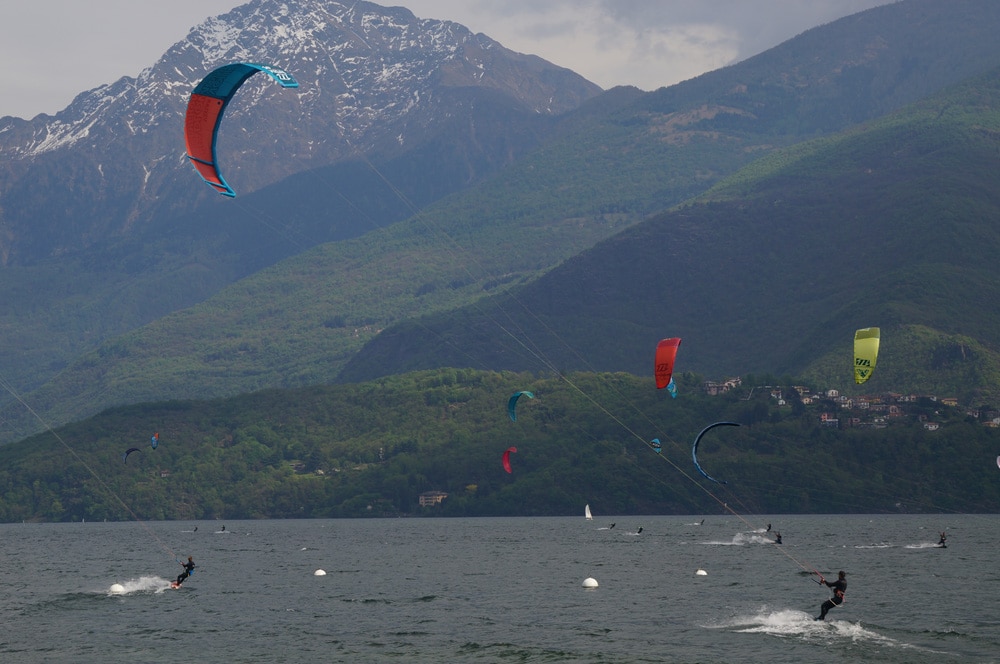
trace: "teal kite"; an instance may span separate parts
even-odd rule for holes
[[[508,399],[508,414],[511,420],[512,421],[516,421],[516,406],[517,402],[522,395],[532,399],[534,398],[534,394],[529,391],[520,391],[515,393]]]
[[[712,481],[721,484],[727,484],[727,482],[715,479],[703,470],[698,461],[697,454],[697,449],[702,436],[710,430],[719,426],[735,426],[739,428],[740,424],[732,422],[723,421],[714,423],[704,428],[697,436],[692,447],[692,457],[696,468],[703,476]]]

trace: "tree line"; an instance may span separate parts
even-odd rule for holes
[[[680,391],[677,400],[654,388],[651,378],[622,374],[581,373],[563,376],[441,368],[362,383],[266,391],[226,399],[151,403],[122,407],[0,448],[0,521],[142,520],[407,516],[575,515],[588,503],[600,514],[713,514],[736,508],[745,513],[997,512],[1000,507],[1000,484],[996,480],[1000,434],[954,407],[937,406],[938,431],[926,431],[918,417],[920,406],[883,430],[824,427],[818,414],[830,404],[780,403],[767,392],[743,387],[715,397],[702,394],[703,377],[691,373],[675,376]],[[699,444],[699,463],[723,485],[700,476],[691,460],[691,441],[704,426],[724,419],[742,426],[714,428]],[[521,389],[532,390],[535,399],[520,399],[516,423],[507,416],[507,397]],[[441,504],[421,507],[419,495],[432,490],[448,494]],[[513,445],[510,474],[501,467],[501,454]],[[129,447],[141,448],[124,462],[121,455]],[[148,445],[153,432],[160,433],[157,448]],[[654,437],[662,441],[659,453],[648,442]]]

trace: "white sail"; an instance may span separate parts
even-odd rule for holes
[[[589,505],[588,503],[586,506],[585,504],[585,519],[587,520],[591,520],[593,519]]]

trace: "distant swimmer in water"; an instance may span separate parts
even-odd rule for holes
[[[946,547],[946,534],[943,530],[940,534],[940,538],[938,544],[936,545],[943,548]]]
[[[834,589],[834,595],[828,600],[821,605],[821,614],[814,620],[825,620],[825,617],[829,610],[844,603],[847,584],[846,581],[846,572],[840,571],[838,574],[838,580],[834,582],[826,581],[824,577],[820,574],[820,581],[827,586]]]
[[[782,544],[782,537],[780,532],[776,532],[776,536],[775,543],[778,544]]]

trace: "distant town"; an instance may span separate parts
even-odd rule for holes
[[[933,431],[941,427],[941,422],[934,420],[955,416],[955,411],[948,412],[944,409],[961,409],[957,398],[931,395],[904,394],[891,392],[874,395],[845,396],[836,389],[815,391],[803,385],[783,386],[753,386],[745,399],[750,400],[756,394],[766,394],[780,407],[792,407],[793,401],[799,401],[804,406],[819,408],[818,418],[821,425],[833,428],[884,428],[895,422],[920,421],[926,430]],[[975,408],[966,408],[962,414],[988,427],[1000,428],[1000,411]],[[702,387],[707,395],[718,395],[742,387],[742,378],[734,377],[721,382],[705,381]]]

